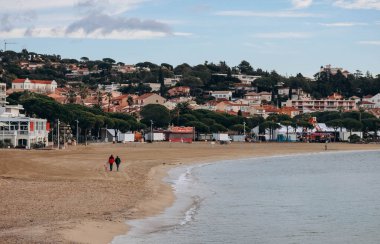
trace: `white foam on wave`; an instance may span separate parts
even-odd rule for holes
[[[143,236],[150,233],[173,230],[179,228],[192,222],[200,206],[202,199],[202,197],[198,195],[197,180],[193,173],[194,169],[202,167],[209,164],[200,164],[202,165],[183,166],[174,168],[168,172],[168,176],[163,180],[171,185],[176,196],[176,200],[173,205],[165,209],[163,213],[156,216],[152,216],[144,219],[127,221],[127,224],[131,226],[131,229],[126,236],[120,236],[115,238],[112,243],[123,243],[130,238],[139,238],[139,236]]]

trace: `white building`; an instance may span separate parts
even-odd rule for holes
[[[30,148],[37,144],[42,144],[46,146],[48,142],[48,135],[50,128],[50,126],[46,119],[29,118],[19,112],[23,109],[22,105],[6,105],[5,101],[0,107],[0,139],[2,143],[9,141],[13,147],[21,147]],[[4,85],[6,84],[0,83],[0,87],[6,86]],[[1,92],[0,96],[3,96]]]
[[[2,107],[6,105],[6,84],[4,83],[0,83],[0,107]]]
[[[261,78],[261,76],[256,76],[250,75],[241,74],[237,75],[232,75],[232,77],[239,79],[243,84],[247,84],[251,85],[256,79]]]
[[[54,93],[56,88],[57,88],[57,84],[56,81],[52,80],[30,80],[28,78],[24,79],[16,79],[12,81],[12,89],[15,90],[26,91],[26,90],[35,92],[40,93]]]
[[[174,86],[182,80],[182,76],[176,76],[173,78],[164,78],[164,85],[168,87],[170,87]]]
[[[211,90],[210,95],[214,97],[218,100],[218,99],[222,99],[231,100],[232,98],[232,92],[230,91],[212,91]]]
[[[258,93],[254,92],[250,92],[246,94],[245,94],[244,98],[250,100],[255,101],[260,103],[265,100],[266,101],[268,102],[272,100],[272,94],[269,92],[262,92]]]
[[[335,100],[328,99],[324,100],[287,100],[287,102],[283,103],[283,106],[292,107],[293,107],[299,110],[304,113],[316,111],[327,111],[352,110],[356,109],[356,104],[354,100]]]
[[[116,91],[120,89],[121,86],[122,85],[113,83],[109,85],[104,85],[98,84],[98,89],[106,92],[111,92]]]
[[[261,76],[248,75],[242,74],[234,74],[230,75],[234,78],[235,78],[239,79],[242,84],[246,84],[251,85],[253,81],[254,81],[259,78],[261,78]],[[227,77],[227,74],[212,74],[215,76],[220,76]]]
[[[369,102],[374,104],[374,108],[380,108],[380,93],[377,94],[373,96],[366,96],[362,99],[363,101],[364,103],[364,101]]]
[[[350,72],[342,68],[338,67],[331,67],[333,66],[329,64],[324,67],[322,66],[320,69],[320,73],[323,72],[325,72],[330,75],[334,75],[333,76],[337,74],[338,72],[338,71],[342,73],[343,76],[347,78],[350,73]]]

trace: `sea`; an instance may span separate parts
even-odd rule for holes
[[[172,244],[243,243],[346,243],[380,243],[380,151],[353,151],[351,152],[330,152],[233,160],[193,166],[186,166],[173,169],[165,180],[172,186],[177,198],[174,204],[159,215],[140,220],[127,221],[131,228],[127,235],[114,237],[113,244],[138,243]]]

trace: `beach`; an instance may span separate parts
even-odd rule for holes
[[[220,160],[316,152],[326,152],[324,143],[236,143],[225,145],[208,143],[179,144],[169,143],[92,144],[88,146],[69,147],[65,150],[0,150],[0,240],[9,243],[109,243],[114,236],[127,233],[129,227],[125,224],[126,220],[137,219],[157,214],[172,204],[175,199],[171,187],[162,181],[168,170],[182,164],[212,162]],[[380,145],[372,144],[352,144],[330,143],[327,151],[378,150]],[[105,171],[105,164],[110,154],[117,155],[122,159],[121,170],[117,172]]]

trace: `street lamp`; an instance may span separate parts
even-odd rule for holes
[[[151,139],[150,137],[151,141],[152,143],[153,141],[153,135],[154,137],[153,130],[153,124],[154,124],[152,120],[150,120],[151,124]]]
[[[245,129],[246,123],[244,120],[243,125],[243,131],[244,137],[245,139],[246,130]]]
[[[79,143],[79,132],[78,134],[79,130],[79,120],[78,119],[74,121],[76,121],[76,140],[78,146]]]
[[[59,132],[60,122],[58,118],[57,123],[57,142],[58,150],[60,147],[60,137]]]

